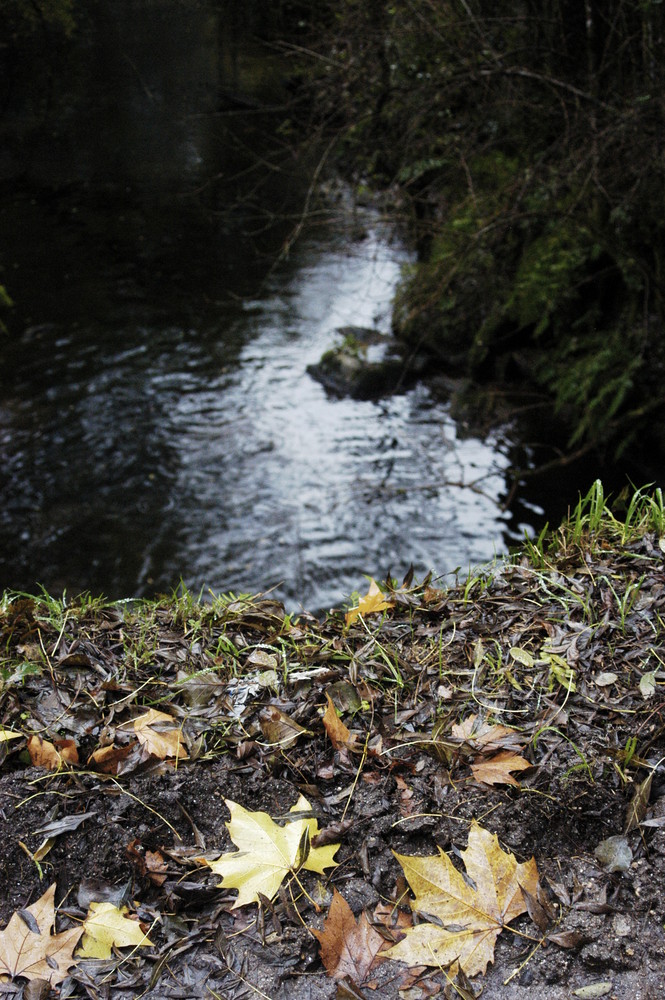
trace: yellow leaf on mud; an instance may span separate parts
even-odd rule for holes
[[[54,985],[62,981],[67,975],[68,969],[77,962],[72,953],[82,933],[82,928],[78,927],[58,933],[51,933],[55,923],[55,882],[37,902],[23,910],[14,913],[5,929],[0,932],[0,981],[19,976],[31,980],[42,979]]]
[[[7,742],[19,738],[23,737],[23,734],[4,729],[0,729],[0,743]]]
[[[81,946],[77,952],[77,958],[86,958],[107,959],[112,957],[112,947],[149,947],[153,944],[144,933],[139,922],[125,916],[128,908],[119,909],[109,902],[92,902],[82,928],[84,932]]]
[[[171,758],[186,759],[188,755],[181,729],[174,725],[174,719],[169,715],[150,708],[146,713],[133,720],[133,728],[138,739],[142,746],[152,755],[162,759]]]
[[[487,785],[502,784],[507,784],[519,787],[518,781],[512,776],[511,772],[527,769],[533,766],[524,758],[509,751],[503,751],[490,758],[482,760],[478,763],[471,765],[471,770],[475,779],[479,782]]]
[[[311,847],[310,842],[319,832],[318,821],[313,817],[294,817],[283,826],[277,825],[266,812],[251,812],[234,802],[225,800],[232,819],[226,824],[231,838],[238,848],[238,852],[226,853],[216,860],[204,862],[217,874],[222,876],[221,888],[235,888],[240,892],[232,907],[236,908],[259,900],[259,893],[272,900],[284,878],[302,868],[322,874],[326,868],[335,866],[334,855],[340,845],[334,844],[321,847]],[[311,805],[301,795],[290,813],[311,812]]]
[[[369,589],[366,595],[360,598],[358,606],[349,610],[345,617],[346,624],[350,626],[359,616],[390,609],[394,606],[394,602],[387,600],[381,590],[373,579],[371,579]]]
[[[411,904],[412,910],[434,917],[441,925],[423,922],[406,931],[406,937],[387,952],[387,957],[400,960],[411,966],[422,965],[447,967],[457,958],[462,970],[470,976],[485,972],[488,963],[493,961],[495,943],[504,926],[527,909],[524,892],[536,897],[538,886],[538,874],[534,859],[520,865],[513,855],[502,850],[496,837],[473,822],[470,829],[467,849],[460,853],[473,886],[469,884],[443,851],[432,857],[396,856],[415,895],[415,899]]]
[[[51,742],[44,739],[38,735],[34,734],[27,739],[27,748],[33,765],[43,767],[48,770],[55,771],[61,770],[66,765],[78,764],[79,760],[76,744],[73,739],[56,739]]]

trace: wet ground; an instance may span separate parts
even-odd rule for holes
[[[663,718],[665,571],[656,535],[619,539],[616,533],[577,545],[569,539],[557,552],[470,578],[451,590],[406,584],[384,593],[387,608],[346,621],[341,611],[321,622],[305,616],[294,623],[274,600],[220,601],[203,609],[188,598],[156,606],[63,607],[55,602],[5,601],[1,622],[5,677],[1,704],[4,729],[73,741],[79,761],[55,771],[36,766],[23,738],[7,741],[0,780],[1,920],[32,903],[55,881],[61,928],[82,920],[91,899],[125,902],[149,930],[154,946],[73,966],[58,995],[82,997],[264,997],[268,1000],[430,996],[503,998],[601,996],[638,1000],[660,998],[665,977],[665,794]],[[474,820],[522,865],[534,858],[541,888],[523,913],[501,930],[487,974],[471,976],[384,960],[337,981],[325,972],[314,930],[322,930],[334,890],[390,944],[425,916],[411,913],[411,893],[394,854],[433,856],[440,847],[459,869]],[[340,863],[321,876],[302,869],[270,899],[233,909],[237,890],[224,888],[204,862],[231,850],[226,799],[281,822],[303,794]],[[159,754],[137,739],[135,722],[151,708],[163,712],[162,732],[178,730],[179,750]],[[514,767],[490,779],[481,767],[507,754]],[[599,846],[610,837],[616,850],[608,858]]]

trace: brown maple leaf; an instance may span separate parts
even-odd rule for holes
[[[83,931],[82,926],[56,933],[51,933],[55,923],[55,882],[37,902],[23,910],[14,913],[4,930],[0,931],[0,979],[22,977],[31,980],[43,979],[53,986],[65,978],[70,967],[76,963],[73,952]]]
[[[383,959],[379,953],[387,949],[390,944],[372,926],[364,911],[357,922],[350,907],[339,891],[335,890],[323,930],[312,930],[320,943],[320,952],[323,963],[331,977],[339,980],[349,977],[356,983],[362,983],[366,978],[371,968]]]
[[[488,963],[492,961],[497,937],[509,922],[527,910],[525,892],[537,897],[538,875],[534,859],[520,865],[513,855],[504,852],[499,845],[498,838],[482,828],[474,820],[470,829],[467,849],[460,854],[473,885],[469,884],[442,850],[435,857],[416,857],[396,855],[415,894],[412,909],[437,920],[437,924],[424,922],[406,931],[405,938],[387,952],[387,957],[400,960],[409,965],[449,966],[456,958],[462,970],[470,976],[485,972]]]
[[[75,741],[69,738],[55,739],[51,742],[36,734],[32,734],[27,741],[27,748],[33,765],[40,766],[52,771],[58,771],[69,765],[79,764],[77,747]]]
[[[519,787],[519,783],[510,772],[529,769],[532,765],[523,757],[508,751],[503,751],[490,758],[482,759],[477,763],[471,765],[471,770],[476,781],[486,785],[507,784]]]
[[[131,722],[138,741],[150,755],[163,759],[171,758],[182,759],[189,758],[181,729],[170,715],[153,709],[149,710]],[[118,727],[119,730],[129,724],[125,723]]]

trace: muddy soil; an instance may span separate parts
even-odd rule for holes
[[[659,999],[665,984],[665,773],[663,769],[663,555],[649,537],[620,552],[599,549],[561,553],[557,564],[536,568],[525,559],[452,589],[407,584],[387,592],[390,607],[346,622],[342,614],[293,622],[275,602],[251,598],[203,608],[176,599],[149,606],[62,606],[60,618],[38,601],[5,600],[2,618],[4,661],[1,727],[76,742],[79,760],[54,770],[35,765],[25,739],[6,742],[0,780],[0,923],[33,902],[55,881],[59,929],[83,920],[90,899],[127,903],[149,930],[153,948],[116,950],[112,960],[82,960],[59,985],[38,995],[20,979],[0,985],[7,996],[194,998],[264,997],[273,1000],[457,997],[505,998],[599,996],[640,1000]],[[411,921],[409,888],[394,854],[433,855],[440,846],[459,868],[473,818],[521,862],[536,858],[543,907],[517,918],[498,936],[493,965],[470,980],[436,967],[409,969],[397,961],[381,960],[360,981],[328,975],[311,929],[322,929],[334,888],[392,942]],[[227,831],[228,800],[281,821],[303,794],[324,831],[340,844],[335,866],[323,877],[304,870],[283,886],[273,900],[233,909],[236,894],[202,860],[235,849]],[[509,784],[478,781],[471,767],[488,759],[481,728],[497,724],[517,733],[526,767]],[[188,757],[163,760],[139,746],[126,724],[152,707],[172,717],[183,735]],[[323,719],[327,694],[352,736],[335,747]],[[599,843],[618,836],[630,855],[615,866],[595,854]],[[105,771],[94,755],[102,746],[120,748]],[[81,818],[74,829],[56,824]]]

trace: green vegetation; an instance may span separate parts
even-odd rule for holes
[[[410,345],[427,348],[445,367],[460,370],[480,381],[499,378],[529,383],[552,399],[570,431],[571,448],[608,444],[620,452],[649,430],[661,444],[658,423],[665,401],[662,336],[665,313],[663,294],[665,168],[661,150],[664,67],[657,50],[665,27],[665,8],[654,0],[516,0],[499,8],[486,0],[416,0],[408,4],[346,2],[332,13],[312,71],[316,102],[326,126],[339,129],[339,162],[362,184],[395,185],[408,206],[421,253],[419,261],[405,276],[395,309],[395,328]]]

